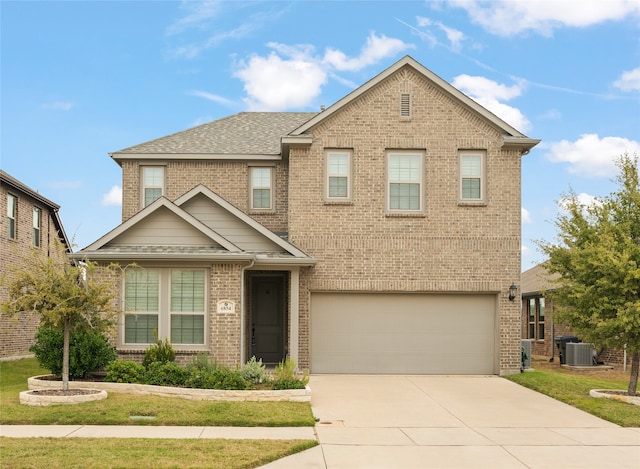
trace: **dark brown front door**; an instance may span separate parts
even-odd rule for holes
[[[265,363],[273,364],[282,361],[285,356],[285,329],[286,325],[285,296],[285,275],[277,274],[275,275],[257,275],[252,278],[251,289],[252,300],[251,305],[252,330],[251,345],[251,354]]]

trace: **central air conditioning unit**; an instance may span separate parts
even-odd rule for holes
[[[588,343],[566,343],[566,364],[570,366],[593,366],[594,362],[594,350],[592,344]]]

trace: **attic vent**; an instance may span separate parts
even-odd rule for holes
[[[407,93],[402,93],[400,96],[400,118],[411,118],[411,95]]]

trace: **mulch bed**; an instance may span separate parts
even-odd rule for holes
[[[102,391],[99,390],[85,389],[75,389],[63,390],[48,389],[44,390],[33,390],[29,392],[33,395],[48,396],[70,396],[87,395],[96,394]]]

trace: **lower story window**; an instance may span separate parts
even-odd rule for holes
[[[189,345],[205,345],[206,287],[206,271],[201,269],[131,269],[126,271],[124,288],[125,306],[124,331],[124,344],[149,344],[167,338],[172,344]]]
[[[545,340],[545,298],[529,298],[527,303],[528,325],[528,339]]]

